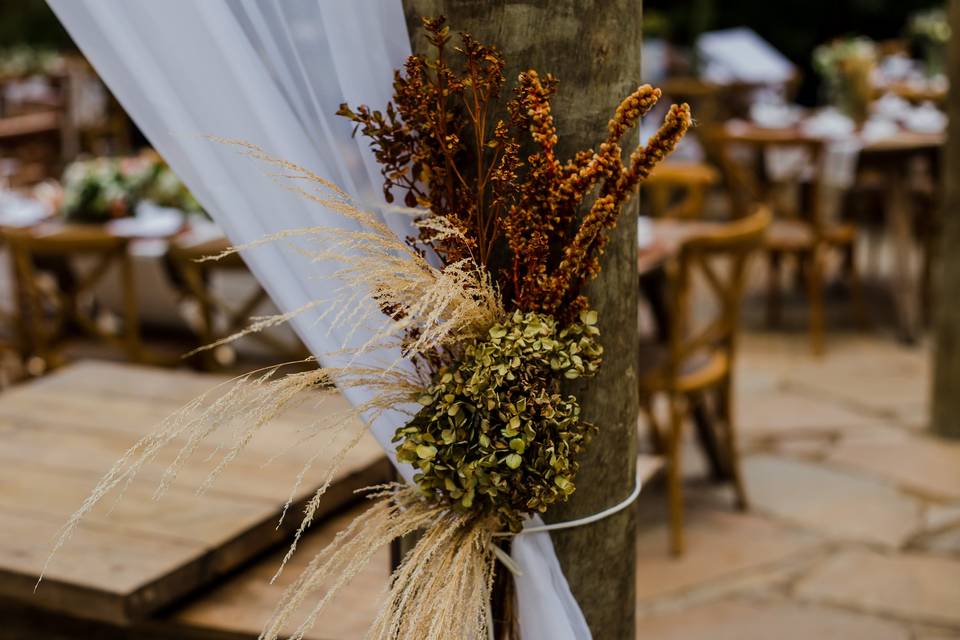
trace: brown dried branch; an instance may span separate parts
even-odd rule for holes
[[[644,84],[621,102],[607,126],[607,137],[596,149],[579,151],[566,163],[557,158],[558,130],[550,104],[558,85],[556,78],[530,70],[520,74],[506,109],[510,119],[490,124],[503,84],[504,60],[495,48],[483,45],[468,34],[461,34],[456,68],[448,55],[451,36],[443,18],[423,20],[427,38],[436,51],[435,57],[412,56],[394,80],[394,101],[386,106],[385,115],[361,105],[355,112],[343,104],[339,113],[352,119],[370,142],[383,168],[385,196],[392,202],[394,190],[405,191],[404,203],[429,210],[429,215],[443,219],[459,233],[441,238],[422,228],[417,241],[432,248],[446,265],[471,259],[491,271],[508,307],[561,315],[563,319],[574,318],[585,305],[581,288],[598,273],[607,237],[623,207],[642,180],[673,149],[691,123],[688,105],[672,106],[663,126],[647,145],[636,149],[625,166],[621,141],[656,104],[662,92]],[[524,158],[525,142],[533,148]]]

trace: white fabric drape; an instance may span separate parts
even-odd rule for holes
[[[273,232],[319,224],[344,226],[350,223],[275,185],[256,163],[204,138],[206,134],[241,139],[261,146],[271,153],[309,168],[365,202],[381,202],[379,170],[364,140],[351,138],[351,123],[334,115],[340,103],[382,105],[391,97],[393,72],[411,52],[400,0],[365,0],[358,2],[311,0],[47,0],[67,29],[128,113],[235,244],[250,242]],[[584,640],[590,637],[584,618],[570,592],[547,534],[533,534],[515,539],[513,557],[525,573],[517,578],[521,627],[525,640]],[[323,295],[333,284],[292,252],[268,245],[244,254],[244,259],[280,310],[289,311]],[[294,328],[315,355],[338,349],[346,335],[329,332],[308,313],[294,322]],[[372,425],[372,432],[393,460],[390,438],[402,417],[385,414]],[[368,399],[362,389],[344,392],[354,404]],[[406,220],[387,220],[400,235],[409,231]],[[362,328],[352,339],[363,341]],[[409,468],[399,469],[409,480]]]

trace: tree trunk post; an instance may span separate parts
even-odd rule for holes
[[[403,0],[414,51],[426,51],[419,17],[445,15],[453,31],[468,31],[482,42],[494,45],[506,56],[507,90],[511,90],[520,71],[531,68],[557,76],[561,83],[552,105],[559,132],[558,155],[568,159],[575,150],[595,147],[602,139],[616,106],[640,84],[642,0]],[[602,260],[603,272],[587,291],[592,305],[599,313],[604,356],[599,375],[575,389],[586,417],[600,428],[589,447],[576,480],[577,490],[568,503],[547,513],[549,520],[567,520],[596,513],[623,500],[634,489],[639,405],[637,385],[637,348],[636,199],[623,212]],[[551,534],[571,590],[582,608],[595,638],[633,638],[635,622],[636,515],[630,508],[600,522]]]
[[[948,100],[949,131],[945,152],[943,179],[944,196],[939,251],[939,292],[937,296],[936,323],[936,340],[931,428],[934,433],[945,437],[960,438],[960,302],[956,301],[960,289],[960,253],[956,249],[960,244],[960,0],[949,0],[949,20],[953,34],[950,41],[947,68],[951,85]]]

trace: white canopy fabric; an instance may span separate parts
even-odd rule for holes
[[[131,117],[235,244],[255,241],[270,233],[314,225],[349,225],[342,218],[277,186],[256,163],[204,138],[209,135],[241,139],[326,177],[362,202],[381,202],[380,171],[364,140],[351,138],[352,124],[334,115],[340,103],[382,105],[391,98],[393,73],[411,51],[400,0],[365,0],[361,2],[305,0],[48,0],[55,13]],[[512,555],[524,573],[517,580],[521,632],[525,640],[586,640],[591,635],[564,577],[547,533],[517,536]],[[318,274],[318,266],[278,247],[269,244],[243,254],[247,263],[281,311],[290,311],[321,297],[332,285],[330,268]],[[326,326],[308,313],[294,319],[294,328],[315,355],[338,350],[347,336],[329,333]],[[396,464],[390,438],[403,417],[387,414],[371,425],[375,436]],[[410,232],[408,220],[387,220],[398,235]],[[363,390],[351,389],[344,394],[356,404],[369,399]],[[366,337],[361,329],[351,339],[362,342]],[[409,480],[410,468],[398,469]]]
[[[698,38],[696,44],[698,52],[703,58],[705,66],[703,74],[706,79],[722,84],[737,82],[764,84],[782,84],[790,81],[797,72],[796,67],[781,53],[751,29],[743,27],[704,33]]]

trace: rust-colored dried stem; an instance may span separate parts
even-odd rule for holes
[[[343,104],[340,113],[352,119],[370,142],[383,169],[385,197],[392,202],[394,189],[404,191],[406,205],[424,207],[460,233],[437,238],[424,229],[417,241],[432,248],[447,265],[468,258],[492,270],[508,307],[572,318],[586,305],[581,288],[598,273],[609,230],[614,227],[621,209],[655,165],[671,152],[692,122],[688,105],[672,105],[659,131],[624,164],[621,141],[656,104],[662,93],[648,85],[641,86],[618,106],[607,127],[607,137],[597,148],[578,152],[566,163],[557,158],[558,131],[549,103],[557,88],[557,79],[530,70],[520,74],[511,99],[506,103],[510,121],[492,120],[503,84],[504,60],[496,49],[479,43],[468,34],[460,34],[461,46],[454,49],[460,62],[455,69],[448,58],[450,32],[442,17],[423,20],[428,39],[436,50],[436,57],[411,56],[394,81],[395,96],[383,113],[361,106],[355,112]],[[505,246],[509,259],[492,264],[498,246]],[[524,141],[529,139],[533,149],[526,157],[520,156]]]

